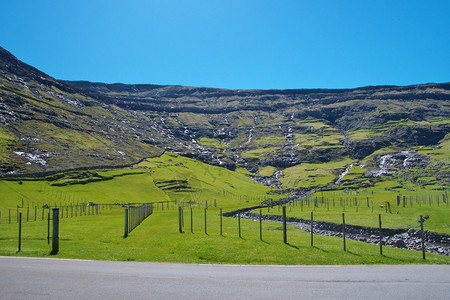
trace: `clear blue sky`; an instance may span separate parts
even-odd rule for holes
[[[343,88],[385,84],[402,85],[421,83],[450,81],[450,1],[400,0],[313,0],[309,1],[297,0],[201,0],[110,0],[106,1],[94,0],[59,1],[39,0],[0,0],[0,45],[23,61],[59,79],[106,82],[172,84],[240,89],[262,88]]]

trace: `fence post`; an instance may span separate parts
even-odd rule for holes
[[[21,250],[21,239],[22,233],[21,235],[22,231],[22,212],[20,212],[19,215],[19,224],[18,241],[18,251],[16,252],[20,252]]]
[[[259,222],[260,236],[260,240],[264,239],[262,237],[262,211],[260,208]]]
[[[238,226],[239,238],[241,238],[241,230],[240,215],[240,209],[238,212]]]
[[[382,242],[383,238],[382,233],[382,223],[381,214],[379,214],[379,240],[380,246],[379,244],[380,250],[380,255],[383,255],[382,250]]]
[[[47,241],[49,245],[50,243],[50,211],[48,212],[47,227]]]
[[[128,235],[128,213],[129,213],[128,209],[125,209],[124,220],[124,237],[125,239]]]
[[[423,224],[425,220],[423,218],[421,214],[420,216],[420,222],[419,220],[421,227],[421,238],[422,252],[422,256],[424,260],[426,259],[425,256],[425,248],[424,233]]]
[[[190,211],[190,225],[191,233],[193,233],[193,209],[191,206]]]
[[[223,236],[223,222],[222,218],[223,220],[223,215],[222,208],[220,208],[220,235]]]
[[[311,230],[310,228],[311,234],[311,246],[313,246],[313,211],[311,211],[311,222],[310,226],[311,224]]]
[[[58,253],[59,249],[59,208],[53,208],[53,223],[52,242],[52,250],[51,254],[54,255],[55,255]]]
[[[205,234],[208,235],[207,230],[207,208],[204,208],[204,222],[205,230]]]
[[[344,251],[346,251],[346,245],[345,230],[345,213],[342,213],[343,229],[343,243]]]
[[[182,211],[181,209],[181,216],[182,224],[183,228],[185,226],[184,219],[184,209],[185,208],[181,207]],[[146,214],[145,217],[146,218],[150,215],[148,214]]]
[[[286,207],[284,206],[282,207],[283,223],[283,241],[286,245],[287,243],[287,234],[286,217]]]
[[[179,224],[179,233],[183,233],[182,218],[182,208],[180,205],[178,208]]]

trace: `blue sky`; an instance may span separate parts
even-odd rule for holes
[[[0,45],[23,61],[59,79],[107,82],[169,84],[237,89],[346,88],[373,85],[404,85],[421,83],[450,81],[450,1],[446,1],[322,0],[305,1],[299,0],[203,0],[172,0],[150,1],[139,0],[41,1],[0,0]]]

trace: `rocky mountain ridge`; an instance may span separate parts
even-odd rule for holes
[[[330,172],[337,176],[353,161],[367,160],[369,166],[377,167],[374,156],[379,151],[405,151],[418,146],[439,146],[448,136],[450,125],[450,83],[414,85],[405,87],[381,86],[345,89],[239,90],[233,90],[199,87],[111,84],[57,80],[20,61],[4,49],[0,48],[0,175],[11,175],[85,167],[125,165],[146,157],[159,155],[165,150],[170,151],[234,170],[238,169],[264,181],[274,182],[280,187],[284,174],[309,164],[333,163]]]

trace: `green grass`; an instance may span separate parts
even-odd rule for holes
[[[267,167],[263,167],[259,169],[259,175],[264,176],[269,176],[273,175],[276,171],[276,168],[272,166],[265,166]]]
[[[218,149],[223,148],[225,148],[225,144],[223,144],[220,140],[212,138],[202,137],[199,139],[199,143],[202,145],[209,147]]]
[[[259,240],[259,222],[241,219],[241,238],[238,232],[238,220],[234,218],[223,218],[223,233],[221,237],[219,210],[228,211],[256,205],[268,197],[269,188],[255,183],[243,174],[204,164],[194,160],[167,153],[160,157],[146,160],[133,168],[114,170],[78,171],[36,180],[10,181],[0,180],[0,208],[2,212],[0,228],[0,255],[39,256],[50,256],[51,246],[47,244],[47,221],[41,220],[43,204],[63,206],[84,202],[100,203],[100,214],[74,217],[62,217],[60,227],[60,252],[54,257],[107,260],[202,263],[261,264],[375,264],[432,263],[449,264],[450,258],[427,253],[427,261],[422,261],[420,252],[385,247],[384,256],[378,255],[378,246],[347,240],[347,252],[343,251],[341,239],[316,235],[314,248],[310,246],[309,234],[295,227],[288,226],[288,244],[284,244],[282,238],[282,228],[280,224],[263,222],[263,241]],[[426,229],[441,232],[448,232],[448,208],[434,205],[430,208],[414,206],[413,214],[406,214],[407,208],[399,208],[400,214],[387,214],[378,206],[372,214],[365,208],[353,213],[354,207],[348,207],[348,223],[374,225],[377,213],[382,212],[384,227],[408,226],[415,223],[418,213],[431,215],[425,224]],[[155,212],[124,239],[123,234],[123,217],[124,209],[120,204],[132,202],[162,202],[156,205]],[[23,206],[20,210],[24,217],[22,251],[17,253],[17,230],[16,215],[17,205]],[[315,210],[317,219],[339,222],[340,211],[326,212],[322,206]],[[376,186],[377,202],[395,199],[395,193],[383,189],[393,184]],[[184,233],[179,234],[177,205],[184,205]],[[346,195],[354,197],[341,191],[323,192],[324,197],[336,197]],[[359,191],[358,197],[362,200],[367,195],[374,197],[371,189]],[[204,224],[204,208],[208,200],[206,235]],[[191,233],[189,204],[193,209],[193,228]],[[293,206],[287,214],[302,216]],[[8,210],[12,209],[12,224],[8,224]],[[34,206],[38,206],[37,221],[34,221]],[[28,206],[30,206],[29,222],[25,221]],[[117,203],[120,205],[101,205],[107,203]],[[58,182],[69,185],[58,186]],[[279,196],[269,195],[276,200]],[[310,215],[305,207],[304,213]]]
[[[0,187],[0,209],[14,208],[24,200],[25,205],[59,204],[64,205],[76,202],[115,203],[138,203],[168,201],[177,201],[181,202],[215,200],[219,201],[223,207],[236,207],[241,203],[235,203],[235,199],[247,195],[250,190],[261,202],[271,189],[255,182],[243,174],[212,166],[187,158],[167,153],[160,157],[146,160],[132,168],[113,170],[82,171],[70,172],[63,177],[51,176],[46,179],[36,180],[23,179],[21,184],[17,181],[0,180]],[[180,192],[176,190],[163,190],[157,187],[157,182],[184,179],[193,190],[189,192]],[[256,199],[251,204],[259,204]],[[105,179],[93,182],[92,179]]]
[[[92,215],[72,217],[63,216],[60,226],[60,252],[53,257],[107,260],[200,263],[261,264],[380,264],[429,263],[450,264],[450,258],[429,253],[425,262],[419,252],[385,247],[384,256],[379,255],[377,246],[354,241],[347,241],[347,252],[343,251],[341,239],[316,235],[314,248],[310,246],[309,234],[295,227],[288,226],[288,244],[283,243],[281,224],[263,222],[263,242],[259,238],[259,222],[241,219],[241,238],[238,232],[238,220],[234,218],[223,218],[223,236],[220,235],[220,208],[224,212],[257,205],[269,197],[277,199],[283,196],[266,194],[272,189],[256,183],[243,174],[212,166],[167,152],[160,157],[146,160],[132,168],[109,170],[75,171],[39,179],[30,178],[20,181],[0,180],[0,208],[2,212],[0,228],[0,255],[38,256],[43,257],[50,256],[51,246],[47,244],[47,221],[42,219],[42,204],[62,206],[84,202],[100,203],[100,215]],[[318,193],[317,197],[358,197],[362,202],[368,195],[377,204],[373,213],[362,205],[357,214],[354,207],[346,207],[347,223],[376,226],[377,214],[383,212],[383,226],[392,228],[417,225],[417,214],[431,215],[425,224],[427,230],[448,233],[448,207],[435,205],[409,208],[398,208],[399,213],[387,214],[379,205],[385,201],[393,202],[397,193],[388,191],[384,188],[400,189],[401,193],[409,196],[408,192],[393,181],[379,184],[371,189],[355,191],[338,191]],[[154,213],[124,239],[123,234],[123,203],[157,202]],[[341,210],[329,212],[322,205],[314,211],[318,220],[340,222]],[[17,205],[24,216],[22,251],[17,253],[17,234],[18,226],[16,221]],[[184,205],[184,233],[178,233],[178,205]],[[309,210],[300,211],[298,206],[289,209],[289,216],[309,217]],[[207,235],[204,226],[204,208],[208,201],[207,218]],[[193,234],[190,225],[190,204],[193,210]],[[11,209],[13,223],[9,225],[8,214]],[[336,168],[346,165],[348,161],[335,164]],[[38,206],[36,220],[34,222],[34,206]],[[29,205],[29,222],[25,221]],[[309,175],[317,173],[311,170]],[[264,169],[269,173],[274,170]]]
[[[284,175],[280,180],[284,187],[302,188],[326,186],[334,182],[338,175],[345,170],[346,166],[354,162],[350,159],[340,161],[330,162],[326,164],[320,163],[315,164],[309,163],[305,163],[282,170]]]
[[[18,140],[19,139],[12,134],[10,132],[5,126],[1,124],[0,127],[0,163],[1,165],[5,165],[11,162],[11,157],[12,155],[10,151],[17,142]]]
[[[373,138],[373,137],[386,135],[388,131],[400,126],[444,126],[450,124],[450,118],[440,117],[435,117],[425,121],[414,121],[407,119],[395,121],[389,121],[381,125],[373,126],[369,128],[364,128],[353,130],[347,132],[348,137],[353,140],[359,141]]]
[[[446,234],[450,234],[450,224],[449,220],[450,206],[441,199],[446,192],[424,189],[412,192],[397,187],[400,193],[390,191],[383,189],[388,185],[384,184],[376,184],[373,188],[345,191],[331,191],[317,192],[314,197],[310,198],[309,204],[306,203],[289,206],[288,213],[290,217],[297,217],[305,219],[310,219],[310,211],[314,211],[315,220],[331,222],[341,224],[342,222],[342,213],[346,213],[346,224],[374,227],[378,227],[378,214],[382,215],[383,223],[383,227],[395,229],[399,228],[406,229],[413,228],[418,229],[419,225],[418,221],[421,215],[429,217],[425,224],[425,230]],[[405,207],[403,207],[403,196],[407,196],[407,202]],[[397,195],[401,196],[400,206],[397,206]],[[276,210],[271,210],[270,214],[281,214]],[[387,201],[391,207],[391,213],[387,209]],[[315,197],[317,201],[318,207],[314,206]],[[439,204],[436,198],[439,197]],[[367,207],[367,198],[369,203]]]
[[[200,208],[193,208],[193,234],[190,227],[190,210],[184,209],[185,221],[184,233],[180,234],[178,230],[177,210],[172,208],[163,210],[159,209],[139,226],[125,240],[123,236],[123,216],[120,208],[101,210],[101,215],[87,216],[61,220],[60,229],[60,252],[53,257],[106,260],[200,263],[264,264],[382,264],[425,263],[449,264],[449,257],[432,254],[427,254],[427,261],[422,261],[421,252],[385,247],[383,257],[378,254],[378,246],[347,240],[347,252],[343,251],[341,239],[316,235],[314,248],[310,246],[310,235],[300,229],[288,226],[288,244],[283,244],[281,224],[263,223],[263,241],[259,240],[259,223],[248,220],[241,220],[241,237],[239,237],[237,219],[231,218],[223,218],[223,236],[220,235],[218,208],[207,209],[207,235],[204,228],[204,210]],[[51,247],[46,240],[46,220],[23,224],[22,252],[17,253],[17,224],[5,225],[0,226],[0,235],[2,239],[0,255],[39,256],[50,256]]]
[[[251,161],[252,160],[258,160],[264,158],[271,158],[275,157],[277,153],[281,150],[281,147],[268,147],[266,148],[259,148],[252,150],[246,151],[242,153],[242,157]]]

